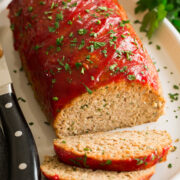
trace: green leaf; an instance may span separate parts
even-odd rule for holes
[[[143,19],[142,24],[140,30],[146,32],[148,38],[151,38],[154,32],[159,26],[161,21],[167,16],[167,17],[180,33],[179,20],[180,22],[180,0],[155,0],[157,1],[151,0],[138,0],[136,10],[135,8],[135,13],[142,12],[148,10]]]
[[[156,0],[139,0],[137,3],[137,7],[135,9],[135,13],[142,12],[146,10],[151,10],[155,8],[158,4],[158,1]]]
[[[158,28],[159,24],[164,18],[165,16],[166,18],[167,11],[166,13],[165,6],[162,4],[160,4],[157,9],[158,10],[154,9],[151,11],[150,11],[144,16],[140,30],[145,32],[147,33],[147,37],[150,39],[152,36],[152,35],[157,28]]]
[[[172,20],[173,25],[176,27],[179,32],[180,32],[180,18]]]
[[[83,84],[86,90],[89,94],[92,94],[93,93],[92,90],[85,85]]]

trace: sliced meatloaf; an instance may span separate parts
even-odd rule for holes
[[[131,26],[124,10],[119,4],[117,0],[72,0],[68,1],[56,0],[13,0],[9,7],[9,17],[11,21],[11,28],[13,31],[15,49],[19,52],[22,63],[34,91],[35,95],[48,118],[52,123],[58,136],[73,135],[83,134],[88,132],[107,131],[117,128],[128,127],[150,122],[156,121],[163,112],[164,104],[165,103],[161,93],[158,75],[150,57]]]
[[[159,162],[165,161],[172,142],[170,135],[165,131],[148,130],[146,131],[135,131],[113,132],[107,132],[74,136],[65,137],[63,138],[54,140],[54,147],[57,155],[61,161],[67,164],[86,168],[119,171],[134,171],[148,168],[154,165]]]
[[[41,170],[44,175],[50,180],[149,180],[154,173],[155,172],[155,168],[154,166],[148,169],[144,170],[128,172],[120,172],[104,171],[100,170],[94,171],[90,169],[85,169],[79,168],[72,166],[66,165],[60,162],[59,162],[57,157],[46,157],[44,162],[41,166]]]

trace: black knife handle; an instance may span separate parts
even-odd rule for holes
[[[12,85],[8,88],[10,89],[7,94],[1,95],[0,96],[0,113],[3,127],[5,135],[6,135],[8,143],[10,163],[10,180],[39,180],[40,178],[40,170],[39,159],[37,150],[36,145],[31,132],[25,119],[17,101],[17,99],[12,89]]]
[[[8,170],[9,172],[8,166],[9,162],[8,155],[8,150],[7,145],[6,138],[3,133],[1,127],[0,128],[0,178],[4,180],[8,180],[9,179],[9,175]]]

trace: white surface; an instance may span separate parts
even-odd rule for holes
[[[173,89],[173,84],[180,85],[180,36],[170,23],[166,19],[162,24],[158,31],[157,31],[152,39],[153,43],[152,45],[148,45],[148,41],[144,34],[139,32],[139,25],[135,25],[133,24],[134,20],[142,18],[139,16],[134,15],[134,10],[135,4],[133,0],[129,3],[131,1],[123,0],[119,0],[124,6],[128,13],[130,19],[138,34],[141,38],[144,44],[152,58],[156,63],[157,68],[160,68],[160,80],[161,80],[165,98],[167,102],[165,109],[165,115],[161,117],[157,123],[153,123],[136,127],[129,129],[138,129],[140,130],[148,128],[153,129],[151,128],[167,130],[171,134],[174,141],[174,144],[177,148],[177,150],[168,156],[167,162],[163,163],[157,165],[156,173],[151,180],[168,180],[172,178],[176,173],[180,172],[180,142],[175,142],[176,139],[180,138],[180,108],[178,111],[178,107],[180,107],[180,100],[171,103],[167,93],[180,93],[180,90]],[[34,97],[31,87],[27,85],[28,82],[25,76],[24,72],[19,71],[21,66],[18,54],[14,50],[12,44],[13,44],[12,35],[9,26],[9,22],[7,18],[7,11],[0,14],[0,43],[2,43],[11,75],[14,85],[17,97],[23,97],[26,101],[25,103],[20,101],[20,105],[23,111],[28,122],[34,122],[34,125],[30,127],[35,138],[40,156],[41,162],[44,155],[52,154],[53,150],[52,141],[55,136],[51,127],[45,124],[46,119]],[[157,44],[161,46],[161,50],[157,50],[156,47]],[[170,162],[173,167],[169,168],[167,167]],[[14,73],[13,70],[17,70],[17,73]],[[179,176],[176,180],[180,180]],[[167,66],[167,69],[163,68]],[[178,118],[174,117],[178,115]]]
[[[12,82],[11,79],[11,77],[10,77],[6,61],[5,56],[3,56],[2,58],[1,56],[0,67],[0,78],[1,76],[0,81],[0,86],[2,86],[8,84]]]
[[[11,1],[12,0],[0,0],[0,12],[4,10],[8,5]]]

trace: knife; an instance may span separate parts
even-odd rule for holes
[[[8,180],[9,177],[8,172],[9,169],[8,168],[9,161],[8,158],[8,150],[6,140],[2,130],[0,126],[0,177],[4,180]]]
[[[14,92],[12,83],[10,75],[8,71],[7,65],[5,60],[5,56],[0,57],[0,114],[5,136],[6,136],[8,145],[9,153],[9,170],[10,180],[40,180],[40,170],[39,159],[37,150],[36,145],[31,132],[28,125],[18,104],[17,99]]]

